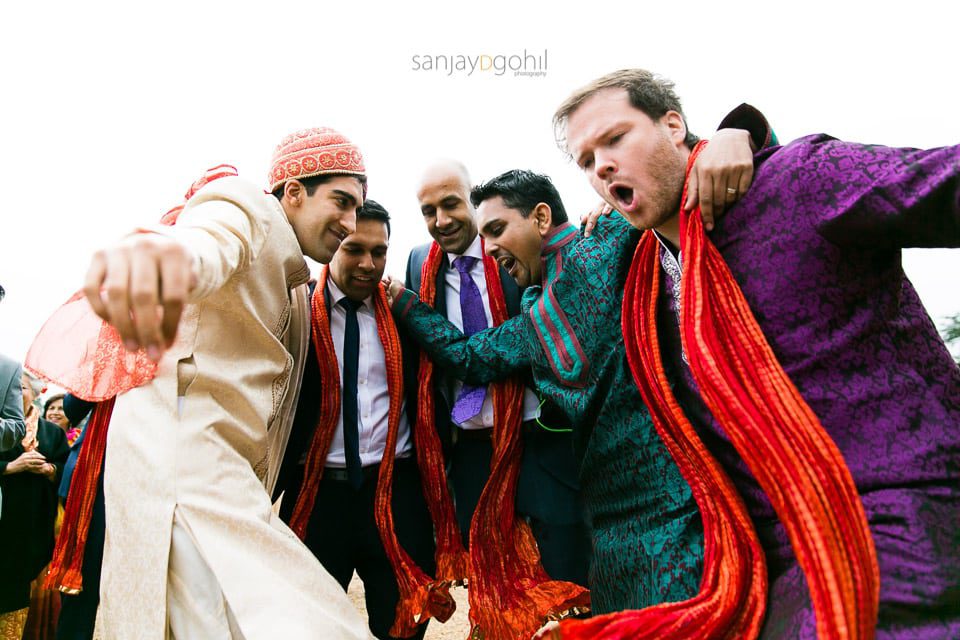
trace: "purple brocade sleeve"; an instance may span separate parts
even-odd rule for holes
[[[804,152],[796,158],[801,164],[794,180],[784,185],[787,189],[796,190],[797,203],[808,213],[814,216],[817,230],[823,237],[838,245],[873,246],[880,248],[930,247],[960,247],[960,146],[922,150],[847,143],[824,136],[807,138]]]

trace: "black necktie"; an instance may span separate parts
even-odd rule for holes
[[[356,310],[363,304],[345,297],[338,302],[346,310],[346,318],[343,348],[343,378],[342,411],[345,459],[349,482],[356,491],[361,487],[363,480],[362,469],[359,452],[358,403],[358,388],[359,328]]]

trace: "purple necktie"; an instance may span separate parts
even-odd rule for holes
[[[460,276],[460,302],[464,335],[469,336],[488,328],[488,324],[480,291],[470,274],[471,269],[478,259],[471,256],[461,256],[452,261]],[[480,413],[486,394],[486,386],[478,387],[464,384],[455,402],[451,412],[451,417],[455,423],[462,424]]]

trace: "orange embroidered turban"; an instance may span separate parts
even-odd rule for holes
[[[337,131],[325,127],[300,130],[285,137],[274,150],[271,163],[271,170],[268,180],[271,193],[290,179],[302,179],[324,174],[365,175],[365,168],[362,155],[358,147]]]

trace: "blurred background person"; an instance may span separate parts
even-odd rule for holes
[[[66,431],[69,425],[69,421],[63,411],[63,393],[58,393],[48,396],[43,405],[43,412],[40,418],[56,424]]]
[[[4,451],[13,447],[24,437],[25,427],[23,412],[23,407],[18,386],[22,373],[22,369],[19,363],[0,354],[0,451]],[[0,285],[0,300],[2,300],[6,292]],[[0,492],[0,502],[2,502],[2,492]]]
[[[0,547],[4,552],[0,558],[0,638],[22,638],[45,637],[46,621],[55,621],[58,602],[55,592],[47,592],[31,603],[31,585],[51,559],[54,541],[54,527],[57,514],[57,491],[63,467],[69,452],[65,434],[60,427],[40,418],[41,411],[36,403],[37,383],[24,373],[21,377],[22,406],[27,433],[15,447],[0,453],[0,487],[4,497],[0,512]],[[36,631],[24,634],[31,605],[37,609],[30,627]]]
[[[58,425],[66,433],[68,444],[72,447],[79,436],[80,432],[79,425],[71,421],[67,415],[64,406],[64,393],[56,393],[51,395],[44,401],[42,419],[43,419]]]
[[[104,510],[103,481],[101,476],[98,483],[81,566],[83,588],[76,594],[61,593],[61,606],[56,632],[57,640],[89,640],[93,638],[96,614],[99,602],[99,588],[104,542]],[[65,504],[68,497],[73,470],[87,434],[86,425],[95,403],[83,400],[68,393],[63,400],[64,411],[70,423],[76,425],[81,433],[72,447],[64,469],[59,492],[61,500]],[[84,490],[81,485],[74,492]]]

